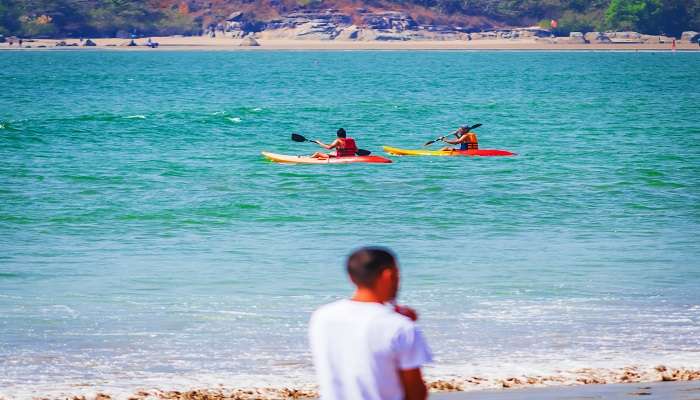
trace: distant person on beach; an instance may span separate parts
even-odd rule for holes
[[[356,289],[352,297],[324,305],[313,313],[310,323],[310,342],[322,400],[426,400],[427,389],[422,377],[421,367],[432,360],[431,352],[421,332],[415,325],[416,313],[407,307],[393,305],[399,288],[399,269],[394,255],[388,249],[370,247],[357,250],[349,256],[346,266],[348,274]]]
[[[336,131],[337,137],[331,144],[325,144],[317,140],[315,142],[324,148],[330,150],[335,149],[335,153],[328,153],[317,152],[312,155],[313,158],[327,159],[331,157],[348,157],[355,156],[358,150],[358,148],[354,139],[347,137],[347,134],[344,128],[341,128]]]
[[[442,141],[449,144],[454,145],[459,145],[459,148],[454,148],[447,146],[441,149],[442,151],[469,150],[478,150],[478,138],[475,133],[470,131],[468,126],[464,125],[459,128],[455,133],[458,139],[452,140],[443,138]]]

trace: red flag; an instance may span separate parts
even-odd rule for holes
[[[551,28],[556,29],[558,26],[558,24],[557,20],[553,19],[550,22],[550,24]]]

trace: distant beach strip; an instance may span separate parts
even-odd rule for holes
[[[6,38],[5,42],[0,44],[0,50],[39,50],[100,49],[150,51],[179,50],[315,50],[477,50],[594,51],[700,51],[696,32],[689,32],[680,39],[655,35],[643,35],[635,32],[583,33],[572,32],[569,37],[557,37],[534,34],[525,28],[521,30],[492,31],[479,33],[441,34],[433,33],[415,36],[373,32],[363,39],[329,38],[313,35],[300,37],[295,33],[287,31],[265,31],[243,37],[220,36],[172,36],[126,39],[122,38],[80,39],[23,39],[23,45],[19,47],[18,38]]]

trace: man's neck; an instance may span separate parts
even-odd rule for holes
[[[351,300],[361,302],[371,302],[384,304],[385,300],[376,295],[373,291],[365,288],[357,288],[357,289],[351,298]]]

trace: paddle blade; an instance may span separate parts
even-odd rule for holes
[[[293,141],[298,142],[304,142],[308,140],[303,136],[295,133],[294,133],[292,133],[291,138]]]
[[[475,129],[483,125],[481,123],[477,123],[479,124],[476,124],[468,128],[470,130]]]
[[[369,156],[371,153],[372,152],[364,149],[358,149],[356,153],[359,156]]]
[[[436,142],[436,140],[432,140],[427,142],[422,146],[428,146]]]

